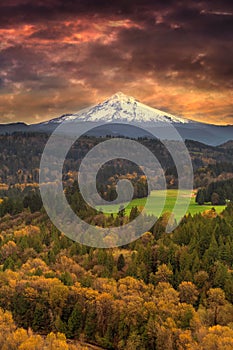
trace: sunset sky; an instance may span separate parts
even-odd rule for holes
[[[233,0],[192,0],[150,0],[85,0],[81,1],[63,0],[38,1],[18,0],[0,1],[0,123],[20,121],[35,123],[59,116],[64,113],[76,112],[80,109],[100,102],[118,91],[133,96],[142,102],[175,115],[215,124],[233,124],[232,100],[233,72],[233,47],[232,43],[233,27]]]

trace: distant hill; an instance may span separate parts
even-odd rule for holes
[[[21,183],[38,183],[40,162],[41,156],[49,136],[48,133],[40,133],[34,132],[32,133],[19,132],[11,134],[5,135],[0,135],[0,183],[10,184]],[[206,185],[212,180],[216,179],[221,180],[227,179],[231,177],[233,160],[233,152],[232,143],[228,143],[224,146],[214,146],[206,145],[197,141],[190,140],[186,140],[186,145],[190,154],[195,174],[195,187]],[[67,155],[64,170],[69,171],[70,168],[75,174],[80,164],[81,160],[91,148],[106,139],[101,138],[87,137],[83,137],[81,141],[75,143]],[[174,163],[171,156],[164,146],[159,140],[151,139],[141,139],[140,142],[147,148],[151,150],[160,162],[166,174],[167,178],[172,182],[177,175]],[[124,164],[123,170],[130,173],[136,170],[129,164]],[[116,169],[116,172],[122,172],[122,167]]]
[[[30,126],[24,123],[20,122],[16,123],[2,124],[0,124],[0,134],[11,134],[15,132],[28,132],[30,130]]]
[[[228,141],[225,143],[219,146],[226,149],[233,149],[233,140],[229,140],[231,141]]]

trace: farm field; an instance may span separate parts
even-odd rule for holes
[[[165,194],[166,198],[165,204],[163,209],[163,213],[166,212],[172,212],[177,198],[178,190],[168,190],[166,191],[160,190],[151,192],[151,197],[148,201],[148,205],[147,214],[152,214],[156,216],[160,213],[160,204]],[[221,213],[225,207],[224,205],[214,206],[210,203],[206,203],[205,205],[198,205],[195,201],[195,192],[193,192],[191,198],[190,204],[187,213],[190,213],[192,215],[209,210],[214,207],[217,213]],[[140,209],[144,207],[147,198],[141,198],[139,199],[135,199],[131,201],[131,202],[125,209],[127,215],[129,214],[131,209],[136,206]],[[181,190],[181,198],[183,195],[184,201],[181,201],[179,206],[176,210],[176,218],[180,217],[183,213],[184,209],[183,208],[186,202],[185,198],[187,195],[185,190]],[[110,204],[100,208],[105,212],[105,210],[114,214],[118,212],[120,205],[116,204],[112,205]]]

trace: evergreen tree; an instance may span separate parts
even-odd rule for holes
[[[71,338],[79,338],[82,326],[82,309],[80,305],[78,304],[76,304],[69,318],[68,323],[68,327],[67,336]]]
[[[125,260],[123,254],[120,254],[118,258],[117,265],[117,267],[118,271],[122,271],[123,267],[124,269],[125,264]]]
[[[205,201],[205,196],[204,191],[203,189],[199,189],[196,196],[196,203],[200,204],[198,205],[203,205]]]

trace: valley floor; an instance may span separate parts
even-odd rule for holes
[[[166,191],[162,190],[154,191],[151,192],[151,197],[148,201],[148,205],[147,214],[152,214],[156,216],[160,214],[160,207],[164,197],[166,196],[165,206],[164,204],[163,212],[172,212],[178,195],[178,190],[174,189],[171,189]],[[214,207],[217,213],[221,213],[225,209],[224,205],[213,206],[211,203],[209,203],[202,205],[198,205],[195,201],[195,191],[191,194],[190,204],[188,208],[187,213],[193,215],[204,212],[210,210]],[[139,209],[145,207],[146,198],[136,199],[132,200],[130,204],[126,208],[126,214],[128,215],[133,207],[137,206]],[[184,200],[180,202],[179,206],[176,211],[175,217],[178,218],[183,215],[183,209],[186,202],[187,190],[180,190],[181,196]],[[108,211],[112,211],[112,213],[117,213],[121,204],[111,205],[111,204],[100,208],[104,211],[106,208]]]

